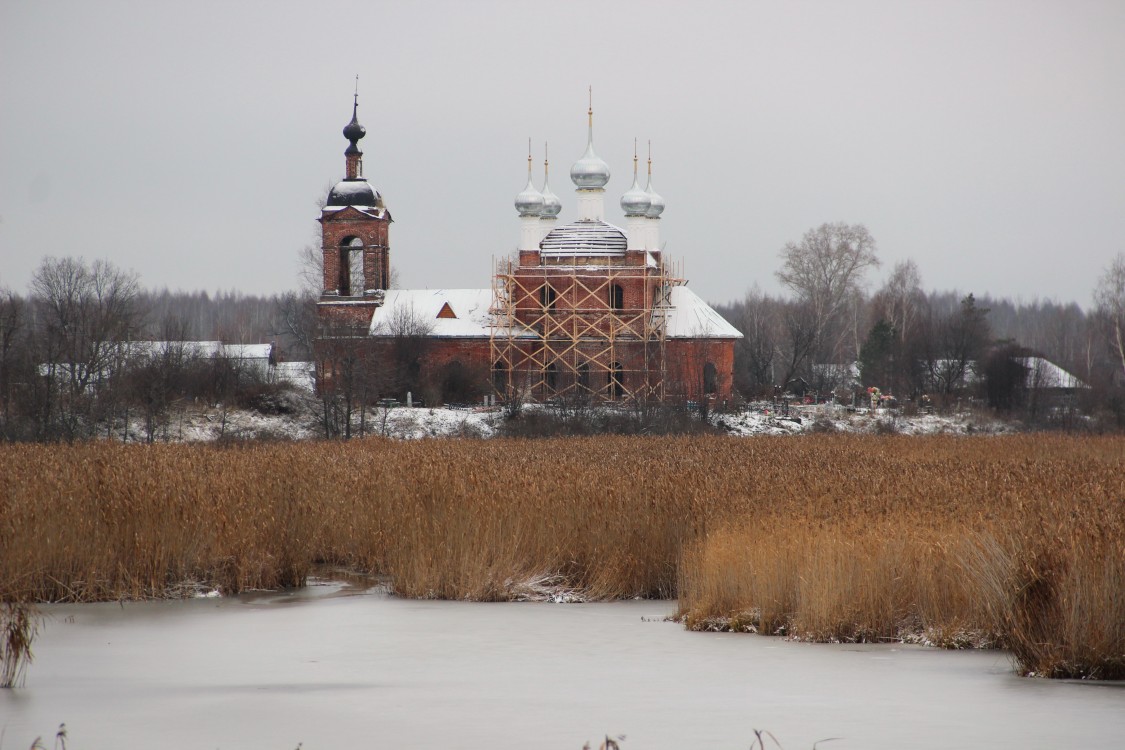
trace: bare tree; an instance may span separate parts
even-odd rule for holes
[[[5,288],[0,288],[0,435],[11,435],[12,409],[20,364],[26,364],[26,357],[21,357],[21,349],[27,349],[20,346],[27,323],[25,305],[24,301],[10,290]]]
[[[896,264],[884,285],[876,294],[873,300],[873,306],[876,310],[876,317],[887,321],[897,334],[900,341],[906,341],[912,332],[920,309],[924,304],[924,294],[921,287],[921,279],[917,266],[913,260],[905,260]]]
[[[1125,377],[1125,253],[1119,253],[1101,275],[1094,292],[1094,299],[1097,313],[1105,327],[1115,359],[1121,364],[1121,374]]]
[[[783,389],[787,388],[807,361],[816,344],[817,332],[815,317],[810,305],[799,301],[787,304],[783,310],[784,334],[780,346],[780,362],[783,374],[777,383]]]
[[[815,347],[822,356],[835,356],[843,329],[842,316],[848,305],[863,289],[865,271],[879,265],[875,242],[864,226],[833,222],[806,232],[800,243],[788,243],[780,254],[784,265],[776,273],[777,278],[797,295],[798,300],[808,308]]]
[[[963,385],[966,377],[977,364],[983,365],[982,359],[991,340],[991,330],[987,318],[989,310],[977,306],[974,295],[970,294],[961,299],[960,309],[946,318],[936,322],[929,338],[933,345],[927,358],[927,365],[932,382],[944,393],[951,393]]]
[[[433,322],[424,318],[410,305],[398,305],[389,311],[389,316],[372,332],[379,337],[387,337],[390,342],[390,360],[387,364],[391,366],[392,375],[391,388],[401,396],[410,391],[418,394],[422,385],[422,370],[425,357],[429,350],[431,342],[430,337],[434,329]]]
[[[42,415],[43,432],[51,432],[57,425],[67,439],[77,436],[82,418],[90,416],[89,409],[97,390],[106,382],[122,358],[124,344],[134,337],[142,321],[137,274],[119,269],[108,261],[96,260],[90,265],[80,258],[55,258],[47,257],[32,277],[31,290],[38,310],[48,394],[58,393],[57,404],[49,394]],[[56,415],[61,421],[55,424]]]
[[[730,310],[731,318],[744,337],[736,343],[735,357],[736,361],[736,386],[747,395],[754,393],[762,394],[775,383],[775,365],[778,353],[778,340],[781,335],[779,328],[779,303],[763,294],[756,286],[735,309]]]

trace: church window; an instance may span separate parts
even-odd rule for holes
[[[624,309],[624,292],[622,287],[618,284],[612,284],[610,288],[610,305],[611,309],[618,310]]]
[[[613,362],[609,376],[609,380],[610,394],[613,399],[621,399],[624,395],[624,375],[623,366],[618,362]]]
[[[355,237],[348,237],[341,243],[340,252],[340,267],[339,292],[341,296],[361,296],[364,291],[364,244],[361,238]]]
[[[540,299],[542,307],[546,311],[554,311],[556,308],[557,292],[548,284],[544,284],[540,289]]]
[[[703,368],[703,392],[706,394],[714,394],[717,390],[717,369],[713,362],[707,361]]]

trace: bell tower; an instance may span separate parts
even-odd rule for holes
[[[353,116],[342,132],[349,144],[345,151],[345,177],[331,189],[318,220],[322,226],[323,283],[318,309],[321,322],[360,325],[369,323],[374,309],[380,305],[390,281],[389,246],[389,226],[392,220],[381,196],[363,176],[363,156],[358,143],[366,134],[366,129],[358,121],[358,91],[353,100]]]

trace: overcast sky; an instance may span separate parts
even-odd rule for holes
[[[45,2],[0,3],[0,284],[22,291],[44,255],[83,255],[137,270],[146,286],[269,293],[295,287],[298,250],[316,239],[317,201],[344,172],[342,128],[350,117],[354,77],[358,72],[365,171],[393,214],[391,257],[404,287],[487,287],[492,259],[512,252],[520,234],[512,201],[525,183],[527,138],[534,140],[538,184],[543,142],[549,140],[563,223],[575,219],[576,204],[568,170],[585,146],[587,85],[594,85],[596,149],[614,171],[607,189],[608,221],[624,225],[618,198],[630,186],[633,137],[654,142],[654,185],[667,201],[661,237],[699,295],[719,303],[741,298],[753,284],[775,293],[779,249],[823,222],[863,223],[875,238],[884,266],[869,279],[875,289],[898,260],[914,258],[927,288],[1088,303],[1098,274],[1125,245],[1125,2],[657,2]]]

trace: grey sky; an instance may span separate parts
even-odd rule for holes
[[[700,295],[716,303],[739,298],[755,283],[774,292],[779,248],[824,221],[864,223],[876,239],[884,266],[872,280],[875,287],[899,259],[914,258],[927,287],[1087,302],[1098,273],[1125,244],[1125,2],[609,2],[287,3],[7,2],[0,6],[0,283],[22,291],[44,254],[102,257],[139,272],[146,286],[269,293],[294,287],[298,249],[314,239],[317,198],[342,176],[353,79],[359,73],[365,171],[393,213],[392,260],[407,287],[483,287],[489,285],[490,259],[513,251],[520,232],[512,200],[525,183],[527,137],[534,138],[537,185],[541,184],[542,142],[551,141],[553,190],[563,199],[563,222],[576,215],[569,168],[585,147],[586,85],[594,85],[595,147],[614,172],[607,190],[608,220],[624,225],[618,201],[631,182],[632,138],[654,141],[654,184],[667,202],[661,237]]]

